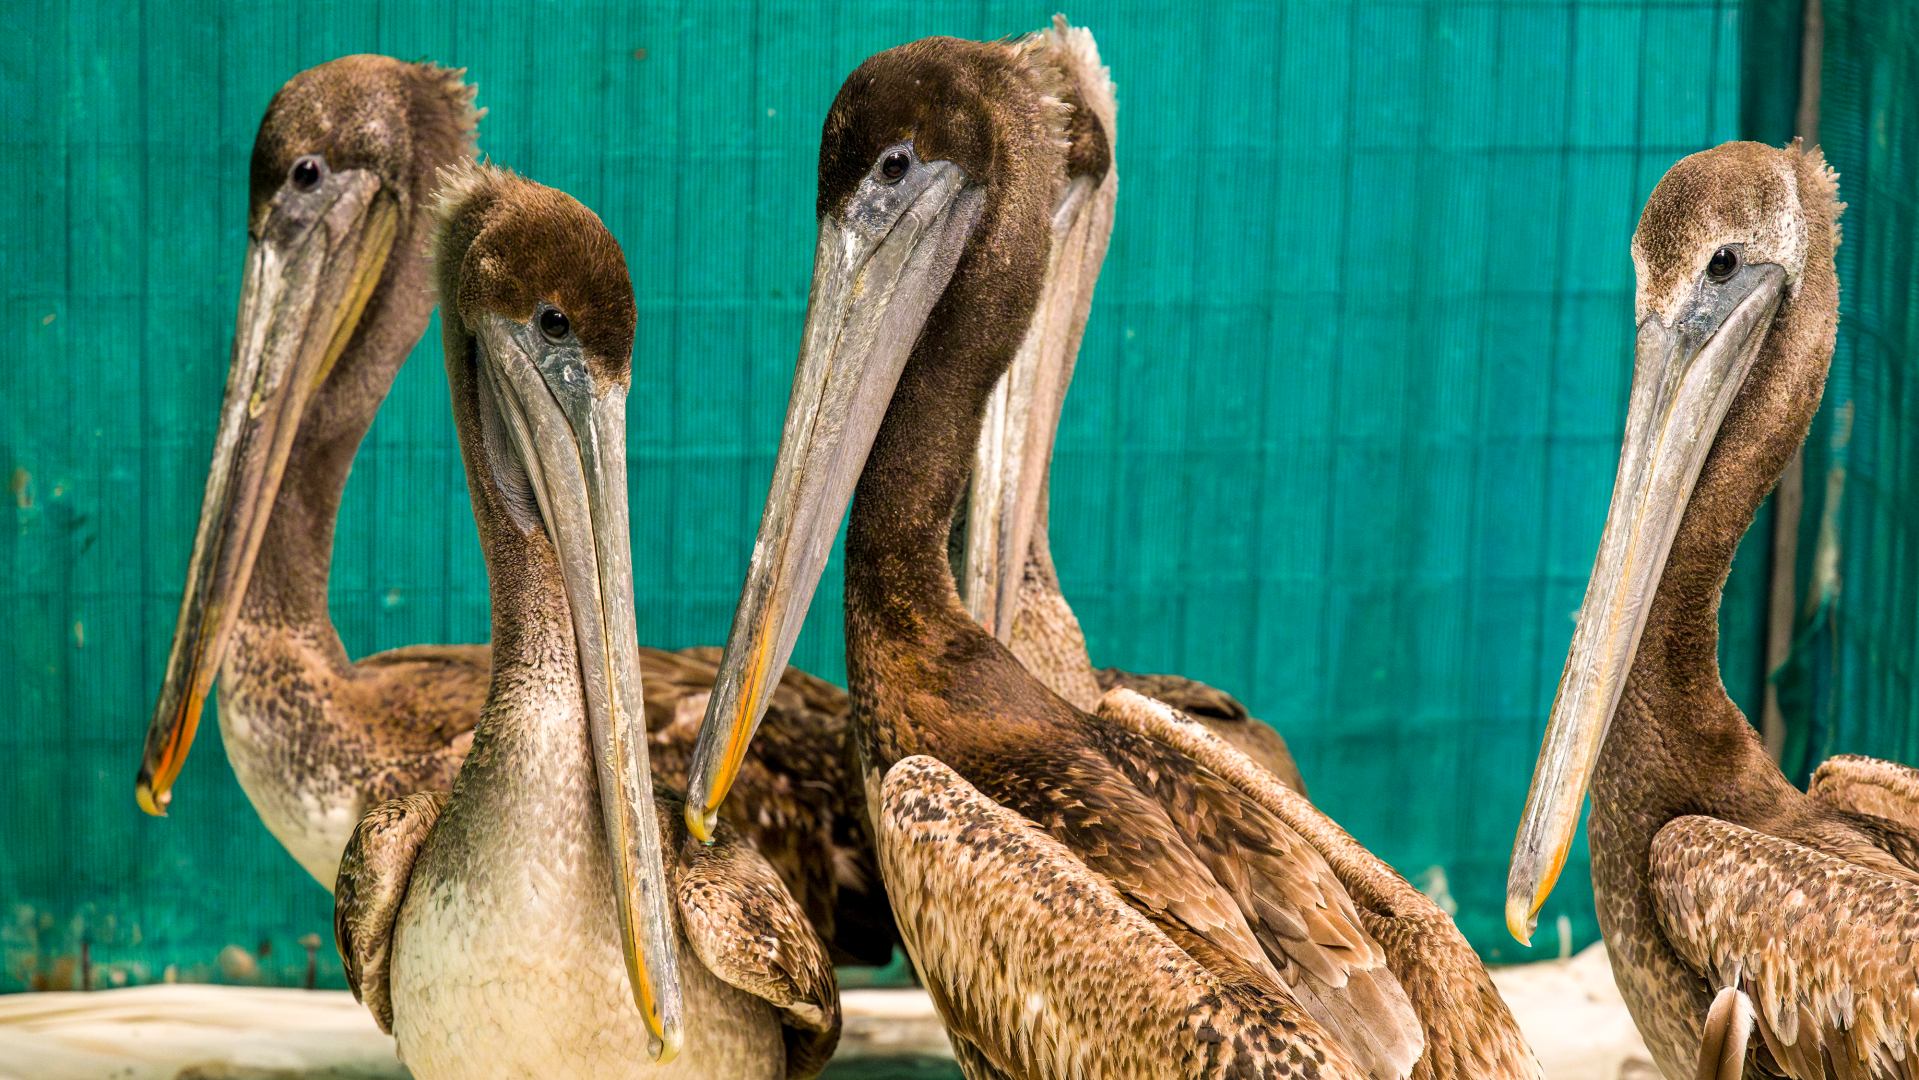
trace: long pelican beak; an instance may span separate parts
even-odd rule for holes
[[[1693,299],[1666,322],[1653,313],[1640,320],[1636,339],[1635,372],[1622,451],[1608,516],[1518,831],[1509,874],[1506,914],[1509,933],[1528,944],[1540,909],[1559,877],[1575,835],[1590,779],[1633,661],[1652,601],[1696,481],[1728,411],[1754,365],[1784,291],[1785,271],[1772,264],[1747,264],[1722,284],[1701,280]]]
[[[348,170],[334,174],[336,196],[327,205],[299,215],[275,212],[249,241],[230,370],[180,612],[159,699],[148,731],[136,785],[136,800],[145,813],[163,815],[197,729],[203,706],[230,637],[304,410],[348,343],[382,274],[397,231],[397,209],[372,172]]]
[[[730,789],[778,677],[787,663],[847,505],[902,371],[923,326],[949,280],[981,210],[984,194],[950,161],[921,162],[897,186],[882,186],[867,178],[840,214],[822,219],[803,344],[771,484],[742,593],[690,769],[685,823],[696,837],[709,842],[719,806]]]
[[[579,346],[542,346],[535,328],[494,315],[479,329],[477,341],[482,423],[503,427],[506,439],[488,438],[489,451],[503,441],[517,455],[556,553],[577,647],[613,890],[620,919],[621,949],[635,1001],[652,1038],[650,1048],[659,1063],[677,1056],[682,1037],[677,951],[664,878],[660,831],[649,766],[635,622],[626,476],[624,384],[596,389]]]
[[[1073,177],[1063,192],[1053,217],[1053,242],[1034,319],[1010,367],[987,402],[968,497],[969,503],[960,591],[971,615],[1002,641],[1010,640],[1017,609],[1018,591],[1033,536],[1044,514],[1050,465],[1059,419],[1111,231],[1117,183],[1117,173],[1109,169],[1097,187],[1089,176]]]

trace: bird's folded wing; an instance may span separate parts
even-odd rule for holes
[[[488,688],[491,649],[484,645],[416,645],[371,655],[353,664],[354,676],[331,688],[331,707],[337,714],[377,719],[364,730],[366,745],[356,748],[372,770],[360,793],[365,807],[423,790],[449,790],[470,745]]]
[[[390,990],[390,963],[394,929],[420,851],[447,802],[447,793],[435,791],[411,794],[379,804],[363,815],[348,843],[336,878],[334,929],[349,988],[373,1014],[382,1031],[392,1033],[393,1017]]]
[[[1213,718],[1229,720],[1245,720],[1251,717],[1245,706],[1230,694],[1204,683],[1180,675],[1135,673],[1117,668],[1104,668],[1095,673],[1103,693],[1121,687],[1164,703],[1197,720]]]
[[[1358,913],[1349,890],[1317,847],[1240,787],[1159,734],[1156,723],[1178,715],[1164,705],[1123,690],[1107,694],[1095,719],[1101,748],[1165,812],[1180,835],[1240,910],[1289,991],[1376,1076],[1408,1076],[1425,1046],[1424,1033],[1409,998]],[[1237,760],[1254,769],[1247,757],[1228,748]],[[1280,787],[1270,774],[1255,768],[1267,783]]]
[[[1919,886],[1803,845],[1713,818],[1690,816],[1676,819],[1657,832],[1650,851],[1649,882],[1659,923],[1679,956],[1713,987],[1736,985],[1753,999],[1764,1044],[1788,1076],[1808,1080],[1830,1077],[1912,1078],[1919,1075]]]
[[[674,887],[684,936],[704,966],[725,983],[760,998],[780,1010],[786,1034],[788,1077],[811,1077],[823,1068],[840,1038],[841,1016],[837,983],[825,945],[771,865],[727,827],[714,845],[687,845]]]
[[[956,1044],[1005,1075],[1087,1078],[1365,1076],[1331,1037],[1284,994],[1273,993],[1263,976],[1244,982],[1218,976],[1180,949],[1103,877],[1040,827],[987,798],[948,767],[928,757],[910,757],[892,766],[880,788],[877,818],[880,859],[904,938]]]
[[[1284,784],[1216,730],[1162,703],[1118,688],[1101,701],[1100,717],[1180,752],[1228,782],[1273,815],[1323,857],[1359,909],[1362,920],[1384,951],[1387,964],[1407,993],[1425,1036],[1426,1062],[1439,1070],[1437,1074],[1521,1080],[1540,1076],[1540,1065],[1478,956],[1445,911],[1347,833],[1299,791]]]
[[[1844,755],[1828,759],[1818,767],[1807,790],[1809,795],[1838,809],[1885,819],[1911,832],[1919,832],[1919,770],[1898,763],[1862,756]]]
[[[1245,706],[1227,692],[1180,675],[1133,673],[1110,667],[1095,672],[1102,694],[1122,688],[1165,704],[1224,739],[1295,791],[1307,793],[1302,775],[1283,737],[1275,728],[1251,716]]]

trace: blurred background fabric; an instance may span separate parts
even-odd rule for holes
[[[1596,937],[1582,840],[1528,952],[1505,936],[1500,910],[1513,830],[1604,517],[1630,376],[1633,278],[1627,243],[1648,190],[1678,157],[1732,137],[1786,141],[1801,107],[1802,4],[1730,1],[1169,2],[1067,5],[1095,34],[1120,88],[1119,215],[1059,440],[1052,504],[1053,549],[1098,663],[1194,675],[1235,693],[1291,741],[1317,803],[1446,906],[1491,961],[1551,956]],[[137,812],[131,784],[175,620],[224,377],[244,246],[248,151],[264,105],[286,77],[331,57],[366,50],[466,67],[478,89],[486,154],[595,208],[625,247],[640,304],[628,443],[640,640],[662,646],[720,643],[727,631],[778,439],[808,289],[818,126],[842,78],[867,54],[930,33],[992,38],[1042,27],[1055,7],[990,0],[899,3],[276,2],[4,0],[0,28],[0,468],[10,480],[0,544],[0,990],[187,979],[293,983],[341,984],[327,897],[269,837],[234,781],[209,719],[164,821]],[[1783,528],[1796,542],[1780,703],[1789,773],[1838,750],[1918,760],[1919,503],[1906,476],[1919,451],[1915,385],[1919,13],[1909,3],[1824,0],[1818,123],[1846,199],[1840,356],[1804,467],[1804,509]],[[486,584],[451,427],[436,324],[405,368],[357,461],[336,542],[332,612],[350,653],[487,637]],[[1768,512],[1743,548],[1724,602],[1722,651],[1729,690],[1757,723],[1765,694],[1775,529]],[[794,658],[813,673],[843,679],[837,556]]]

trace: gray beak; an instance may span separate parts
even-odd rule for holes
[[[150,723],[136,783],[136,802],[149,814],[164,816],[236,619],[304,410],[351,338],[383,272],[397,232],[398,212],[373,173],[354,170],[335,174],[339,193],[324,206],[270,215],[262,235],[250,237],[228,379],[178,621],[157,706]]]
[[[1697,478],[1727,414],[1757,359],[1785,288],[1785,271],[1771,264],[1747,264],[1724,283],[1701,282],[1694,300],[1668,322],[1650,314],[1640,322],[1635,349],[1635,372],[1622,451],[1606,524],[1547,728],[1511,860],[1506,911],[1508,929],[1521,943],[1528,942],[1539,910],[1559,877],[1575,835],[1591,776],[1634,659],[1647,615]]]
[[[656,1062],[672,1060],[682,1044],[682,1015],[675,932],[665,882],[660,830],[649,765],[634,610],[625,457],[625,385],[596,388],[579,348],[536,348],[533,328],[494,315],[480,330],[478,344],[482,408],[492,410],[525,472],[557,555],[577,646],[613,890],[620,919],[621,949],[635,1001],[650,1034]]]
[[[959,578],[960,593],[972,616],[1003,642],[1011,638],[1021,580],[1035,533],[1045,516],[1050,465],[1059,418],[1110,237],[1117,186],[1117,172],[1110,169],[1097,187],[1089,176],[1075,177],[1067,186],[1053,216],[1053,242],[1034,319],[1012,363],[987,402],[969,490],[963,565]]]
[[[944,292],[980,212],[984,195],[949,161],[922,162],[896,187],[865,181],[842,214],[821,222],[804,338],[774,473],[741,596],[691,767],[686,812],[688,830],[709,841],[719,806],[731,788],[767,701],[790,656],[846,508],[907,359],[934,305]]]

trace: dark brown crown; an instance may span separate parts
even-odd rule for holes
[[[440,168],[472,157],[481,111],[474,106],[475,88],[462,82],[464,70],[398,61],[381,55],[362,54],[342,57],[298,73],[273,96],[256,135],[250,170],[250,221],[257,225],[275,194],[286,182],[294,162],[306,155],[320,155],[331,170],[364,169],[373,172],[398,199],[403,213],[428,199]]]
[[[433,248],[444,318],[473,329],[490,313],[518,321],[530,320],[542,303],[564,312],[593,365],[610,378],[624,378],[629,368],[635,325],[634,294],[622,249],[597,215],[567,194],[493,166],[463,162],[444,171],[436,208],[439,224]]]

